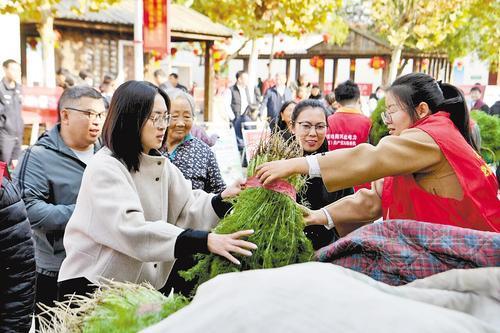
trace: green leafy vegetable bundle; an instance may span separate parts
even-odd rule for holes
[[[139,331],[157,323],[188,304],[189,300],[185,297],[173,294],[168,297],[157,291],[149,284],[136,284],[108,281],[90,296],[75,296],[67,301],[58,303],[54,308],[45,307],[45,311],[51,319],[40,317],[40,332],[45,333],[65,332],[72,333],[95,333],[99,332],[114,333],[130,333]]]
[[[301,209],[296,204],[289,194],[277,189],[273,190],[257,186],[244,189],[233,201],[233,210],[217,226],[213,231],[220,234],[227,234],[242,230],[253,229],[255,233],[248,237],[248,241],[255,243],[258,247],[251,257],[240,256],[241,267],[233,264],[226,259],[214,254],[200,254],[196,256],[198,261],[195,266],[181,274],[187,281],[196,280],[198,285],[214,277],[219,274],[254,269],[279,267],[291,264],[310,261],[313,255],[313,248],[303,231],[305,225]],[[266,139],[262,139],[247,169],[247,178],[256,181],[254,177],[256,167],[265,162],[302,156],[302,150],[295,140],[284,141],[278,132]],[[295,175],[286,179],[287,185],[297,192],[302,191],[306,180],[305,176]]]

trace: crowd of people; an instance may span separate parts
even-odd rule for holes
[[[67,295],[90,293],[103,278],[137,283],[147,282],[168,295],[172,289],[188,295],[192,287],[181,279],[178,272],[193,265],[192,254],[212,252],[238,265],[238,256],[250,256],[257,246],[245,240],[254,230],[244,230],[226,235],[210,232],[232,207],[226,199],[237,196],[245,185],[242,181],[225,184],[211,146],[217,138],[209,137],[194,123],[196,106],[193,98],[179,82],[177,74],[156,70],[155,82],[127,81],[115,89],[114,79],[106,76],[95,90],[91,73],[81,71],[78,80],[65,70],[58,71],[58,84],[65,89],[58,103],[59,122],[21,154],[23,124],[20,109],[19,63],[7,60],[3,64],[5,76],[0,85],[2,120],[0,140],[1,176],[0,203],[2,259],[0,277],[0,297],[10,303],[8,320],[0,319],[0,331],[28,331],[33,313],[43,316],[36,302],[50,306]],[[285,74],[278,74],[257,91],[248,86],[248,73],[241,71],[236,74],[236,83],[225,92],[225,110],[235,130],[240,150],[244,149],[241,129],[246,122],[264,118],[284,140],[298,140],[305,157],[266,163],[258,168],[258,176],[264,185],[296,173],[309,175],[307,190],[296,198],[304,211],[307,226],[305,232],[317,250],[358,228],[379,219],[409,219],[500,233],[500,206],[498,198],[498,180],[479,155],[472,137],[468,105],[462,92],[453,85],[438,82],[427,74],[413,73],[400,77],[386,89],[378,89],[372,97],[377,100],[385,96],[385,110],[381,116],[390,133],[375,146],[368,141],[372,121],[361,112],[359,87],[350,80],[341,83],[326,96],[303,76],[289,85]],[[475,98],[473,108],[484,108],[480,100]],[[14,168],[11,181],[7,167]]]

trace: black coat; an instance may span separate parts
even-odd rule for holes
[[[31,326],[35,295],[35,268],[34,247],[30,225],[25,207],[18,190],[4,176],[0,190],[0,332],[28,332]]]

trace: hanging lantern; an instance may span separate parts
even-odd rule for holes
[[[310,60],[310,65],[315,68],[318,69],[323,68],[324,66],[324,59],[322,57],[318,56],[313,56]]]
[[[330,35],[328,33],[324,33],[322,36],[323,40],[324,43],[328,43],[330,39]]]
[[[422,60],[421,63],[421,70],[424,71],[428,69],[429,61],[429,60],[430,59],[426,58]]]
[[[193,54],[196,56],[200,55],[199,54],[199,50],[195,48],[194,50],[193,48]]]
[[[356,67],[356,61],[355,59],[351,59],[350,62],[350,71],[353,72],[355,71]]]
[[[374,69],[377,70],[385,67],[385,61],[382,57],[376,56],[375,56],[371,58],[369,62],[369,66]]]
[[[28,45],[30,46],[31,50],[36,50],[36,49],[38,43],[35,37],[28,37],[27,40]]]
[[[172,57],[175,57],[176,53],[177,53],[178,49],[174,47],[171,48],[171,53]]]

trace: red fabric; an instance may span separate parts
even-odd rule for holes
[[[360,144],[361,143],[367,143],[369,134],[371,127],[371,120],[363,114],[342,112],[338,112],[328,117],[328,127],[327,131],[328,149],[333,150],[343,148],[351,148]]]
[[[382,196],[383,219],[409,219],[487,231],[500,232],[500,201],[497,196],[498,188],[496,177],[477,153],[472,149],[449,119],[449,113],[439,112],[416,123],[412,127],[421,129],[431,136],[438,145],[457,176],[463,191],[463,200],[458,200],[440,197],[427,192],[418,185],[412,175],[385,177]]]
[[[371,120],[363,114],[337,111],[336,113],[328,117],[328,128],[326,136],[328,143],[328,151],[344,148],[351,148],[363,143],[367,143],[371,127]],[[371,183],[365,183],[354,187],[354,190],[357,191],[363,188],[371,189]]]
[[[3,162],[0,162],[0,189],[2,186],[3,177],[6,177],[10,179],[10,175],[9,175],[7,163]]]
[[[296,191],[294,187],[289,183],[284,180],[278,180],[268,185],[263,186],[263,185],[257,177],[252,177],[247,180],[245,184],[246,188],[253,188],[262,187],[269,190],[273,191],[289,196],[292,200],[296,201]]]

